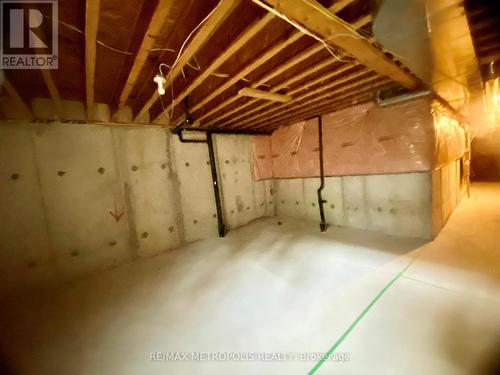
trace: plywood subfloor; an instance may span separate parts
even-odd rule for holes
[[[318,361],[299,361],[301,353],[325,352],[337,342],[337,353],[348,353],[350,360],[343,362],[327,361],[318,369],[317,374],[479,374],[494,356],[500,340],[500,198],[500,185],[474,185],[471,199],[464,199],[436,240],[425,245],[419,240],[401,239],[354,230],[332,228],[325,234],[319,233],[317,226],[287,219],[269,218],[233,231],[223,240],[202,241],[169,253],[86,278],[50,291],[2,302],[1,346],[4,359],[19,374],[307,374]],[[183,352],[292,353],[297,358],[287,361],[150,361],[151,352]]]

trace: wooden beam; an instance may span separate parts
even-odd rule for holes
[[[263,125],[270,122],[273,122],[284,117],[296,117],[300,119],[308,118],[306,117],[302,117],[301,111],[309,110],[315,108],[320,107],[325,104],[325,102],[332,100],[335,102],[343,100],[343,99],[357,96],[359,92],[364,92],[369,91],[380,82],[390,82],[387,77],[376,75],[372,75],[346,85],[330,92],[326,92],[318,96],[313,100],[306,103],[297,109],[297,107],[287,109],[268,118],[262,119],[242,127],[243,129]],[[345,91],[347,88],[349,91]]]
[[[355,1],[353,0],[338,0],[329,8],[332,13],[337,13],[339,12],[345,8],[350,5]]]
[[[334,101],[323,106],[303,113],[298,117],[293,118],[291,117],[278,121],[276,121],[269,125],[258,127],[264,131],[268,131],[272,132],[279,127],[284,126],[298,122],[310,118],[334,112],[337,112],[353,105],[352,98],[348,98],[341,101]],[[359,98],[360,100],[355,103],[361,103],[372,100],[374,97],[374,93],[367,91],[365,93],[361,93],[356,99]],[[380,84],[379,88],[380,87],[384,84]],[[389,80],[385,78],[387,81]]]
[[[26,119],[31,120],[35,117],[34,116],[31,110],[31,109],[25,102],[19,94],[16,89],[10,82],[7,78],[4,78],[2,86],[4,87],[9,96],[13,98],[18,104],[19,106],[23,111],[26,116]]]
[[[125,106],[132,90],[136,83],[140,73],[144,66],[148,56],[157,38],[175,0],[160,0],[155,10],[147,28],[140,47],[136,55],[127,79],[119,98],[119,107]]]
[[[373,91],[385,86],[392,81],[391,80],[383,76],[378,75],[371,78],[372,83],[368,86],[366,86],[366,81],[353,90],[340,96],[331,96],[322,100],[322,101],[310,106],[308,106],[302,110],[297,112],[291,112],[267,122],[263,121],[258,124],[253,124],[252,129],[256,129],[267,128],[267,123],[285,122],[292,122],[301,121],[311,116],[313,112],[322,111],[320,112],[325,113],[325,107],[332,108],[334,105],[348,103],[352,106],[356,104],[358,99],[366,97],[366,95],[371,93],[370,97],[374,97]]]
[[[55,107],[56,114],[59,119],[65,119],[64,110],[61,97],[56,85],[53,79],[50,71],[46,69],[41,69],[42,76],[45,83],[49,92]]]
[[[188,44],[180,56],[177,62],[169,72],[166,78],[167,82],[167,85],[174,81],[181,74],[182,70],[185,66],[209,39],[218,28],[227,18],[237,5],[240,0],[221,0],[217,7],[205,21]],[[155,89],[155,91],[150,98],[141,109],[135,119],[135,122],[144,115],[158,99],[159,97]]]
[[[298,24],[312,34],[320,38],[330,45],[341,47],[361,63],[378,73],[387,76],[396,82],[409,89],[413,89],[419,86],[420,82],[412,75],[401,68],[387,57],[371,43],[348,24],[314,0],[298,0],[294,1],[268,0],[262,0],[266,5],[264,8],[269,10],[269,8],[278,15],[284,15],[289,22],[295,26]],[[263,5],[261,0],[252,0],[261,6]]]
[[[378,79],[381,76],[375,75],[370,75],[370,72],[363,71],[365,72],[358,72],[356,75],[359,79],[344,85],[337,81],[311,91],[297,99],[295,102],[296,106],[292,107],[289,107],[290,102],[275,109],[271,112],[277,112],[271,116],[268,113],[255,116],[251,119],[244,122],[244,128],[263,122],[269,121],[286,113],[291,113],[297,110],[297,105],[304,100],[308,100],[307,104],[302,104],[308,106],[320,102],[326,98],[336,94],[339,94],[357,87],[368,84],[373,81]],[[360,73],[364,73],[365,77]],[[261,117],[265,115],[265,119]],[[345,83],[348,80],[344,80]]]
[[[292,100],[291,96],[279,94],[267,91],[260,90],[248,87],[239,90],[238,95],[245,96],[267,100],[274,102],[288,102]]]
[[[265,107],[270,109],[262,111],[264,106],[260,106],[252,109],[251,113],[257,113],[249,117],[247,115],[251,111],[247,111],[243,116],[233,117],[229,123],[234,123],[238,121],[244,121],[242,122],[252,121],[263,116],[267,116],[272,113],[280,109],[309,98],[315,95],[319,92],[335,87],[341,84],[355,79],[370,72],[364,68],[353,73],[316,88],[295,97],[289,102],[278,105],[269,106],[265,103]],[[310,87],[320,84],[333,78],[345,71],[353,68],[354,65],[347,65],[338,70],[333,71],[312,81],[308,82],[304,85],[297,88],[289,93],[289,95],[293,95],[302,91],[306,90]]]
[[[373,82],[368,86],[366,86],[366,81],[346,93],[340,96],[336,95],[332,96],[333,95],[326,96],[319,102],[312,105],[309,105],[297,111],[289,112],[278,118],[269,122],[263,121],[251,127],[254,128],[268,128],[269,124],[282,123],[286,122],[289,123],[303,120],[303,119],[311,117],[315,112],[326,113],[325,111],[340,103],[343,104],[349,102],[352,107],[352,99],[364,98],[368,94],[374,95],[373,91],[391,82],[388,78],[378,75],[380,76],[373,77],[370,82]]]
[[[275,69],[251,85],[252,88],[256,88],[268,82],[277,76],[290,69],[308,58],[321,51],[324,50],[324,46],[318,43],[318,44],[300,53],[286,63]],[[207,118],[239,99],[239,96],[232,96],[198,118],[196,120],[200,123]],[[226,113],[232,114],[241,109],[241,110],[257,102],[257,100],[251,100],[231,111],[226,111],[220,116],[211,120],[208,124],[200,124],[200,126],[206,127],[214,124],[226,117]],[[353,24],[353,27],[360,28],[372,21],[371,15],[364,15]],[[331,63],[336,61],[332,57],[325,60]],[[286,84],[288,84],[288,85],[292,84],[292,80]],[[311,74],[315,71],[311,71],[307,75]],[[272,89],[277,91],[281,88],[276,89]],[[296,77],[300,77],[299,73]]]
[[[94,85],[95,77],[96,55],[96,46],[98,27],[100,8],[100,0],[86,0],[85,27],[85,57],[86,79],[86,95],[87,119],[91,121],[94,105]]]
[[[315,85],[320,84],[328,80],[337,76],[346,71],[351,69],[359,63],[355,62],[350,64],[345,64],[338,69],[336,69],[315,79],[311,81],[307,81],[303,84],[288,92],[287,95],[294,95]],[[261,111],[272,106],[268,103],[264,103],[245,111],[238,115],[232,117],[230,122],[234,123],[250,115]],[[290,79],[275,87],[273,90],[280,90],[284,88],[289,82],[294,80],[296,77],[289,78]]]
[[[303,79],[309,75],[313,74],[328,66],[333,65],[338,62],[332,58],[328,58],[318,64],[304,71],[279,85],[276,86],[270,89],[271,92],[275,92],[283,88],[289,87],[294,81],[298,81]],[[207,127],[218,123],[224,119],[235,114],[244,110],[248,107],[259,102],[259,99],[252,99],[241,105],[237,106],[231,110],[225,111],[220,115],[203,124],[202,127]],[[202,116],[197,120],[201,121],[204,116]],[[254,85],[250,86],[254,88]],[[245,110],[245,114],[247,113]]]
[[[254,22],[244,30],[230,46],[226,49],[211,63],[209,67],[204,70],[185,90],[174,99],[173,103],[179,103],[194,90],[217,69],[253,37],[272,21],[275,17],[271,13],[267,13],[264,17]],[[164,114],[163,112],[152,122],[157,122]],[[172,108],[172,103],[166,108],[165,112],[169,112]]]
[[[275,56],[285,48],[295,42],[304,35],[299,32],[294,32],[290,37],[280,42],[273,47],[262,54],[255,60],[233,76],[233,77],[218,88],[214,92],[204,99],[195,105],[192,109],[193,112],[199,109],[242,79],[243,78],[256,69],[261,66],[270,59]]]

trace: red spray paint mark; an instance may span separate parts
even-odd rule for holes
[[[118,208],[117,199],[116,194],[112,194],[114,195],[114,210],[108,210],[109,214],[114,218],[116,222],[119,222],[124,213],[124,212],[122,209],[121,212]]]
[[[118,212],[115,210],[116,211],[110,210],[108,211],[110,215],[114,218],[116,222],[120,222],[119,221],[123,215],[125,213],[121,212]]]

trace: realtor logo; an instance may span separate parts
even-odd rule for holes
[[[0,11],[1,27],[0,50],[0,69],[58,69],[58,5],[57,0],[40,0],[36,1],[24,0],[1,0]]]

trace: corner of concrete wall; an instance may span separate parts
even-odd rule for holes
[[[193,241],[217,236],[217,222],[207,144],[182,143],[168,131],[162,128],[112,127],[99,125],[81,124],[2,123],[0,127],[0,176],[5,180],[0,186],[0,214],[2,218],[0,229],[0,273],[4,281],[0,288],[0,293],[4,294],[29,287],[69,279],[147,256],[151,256]],[[249,136],[216,136],[219,177],[224,197],[224,215],[229,228],[235,228],[257,218],[274,214],[273,187],[272,181],[254,181],[251,174]]]
[[[460,167],[460,160],[456,160],[437,168],[432,173],[432,237],[435,238],[447,222],[450,216],[458,205],[466,188],[462,185]]]
[[[325,188],[322,195],[326,201],[324,205],[326,221],[330,225],[350,227],[398,236],[430,239],[432,235],[432,189],[431,174],[426,172],[395,174],[355,176],[329,177],[325,178]],[[287,216],[319,222],[319,212],[317,196],[317,190],[320,184],[319,178],[295,178],[276,180],[278,216]]]

